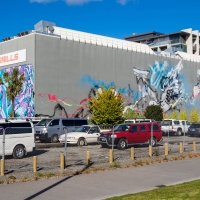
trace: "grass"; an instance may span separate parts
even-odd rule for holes
[[[189,182],[173,186],[169,186],[156,189],[150,191],[142,192],[134,194],[130,194],[118,197],[114,197],[106,199],[107,200],[162,200],[169,200],[167,199],[175,200],[179,200],[186,199],[191,200],[189,199],[195,200],[199,200],[200,198],[200,180],[196,180],[196,181]]]

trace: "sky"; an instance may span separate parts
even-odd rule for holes
[[[81,31],[106,36],[122,39],[127,36],[130,36],[134,33],[138,34],[151,31],[155,31],[163,33],[170,33],[179,31],[183,29],[190,28],[194,30],[200,30],[200,16],[199,12],[200,4],[200,0],[118,0],[0,0],[0,17],[1,21],[0,26],[0,42],[4,37],[15,36],[20,32],[28,30],[34,30],[34,25],[41,20],[53,22],[57,25],[55,26]]]

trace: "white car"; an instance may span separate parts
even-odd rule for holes
[[[66,134],[66,139],[68,144],[77,144],[79,146],[83,146],[88,144],[89,143],[96,143],[98,142],[98,138],[100,135],[100,130],[99,126],[95,125],[84,125],[75,130],[75,132],[71,132]],[[60,143],[65,143],[65,134],[61,134],[59,138]]]

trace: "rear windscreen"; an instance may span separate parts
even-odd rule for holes
[[[200,128],[200,124],[193,124],[189,127],[192,128]]]

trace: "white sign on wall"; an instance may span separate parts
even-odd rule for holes
[[[22,62],[26,61],[26,49],[22,49],[24,50],[21,50],[5,54],[1,55],[0,56],[0,66],[4,66],[8,65]]]

